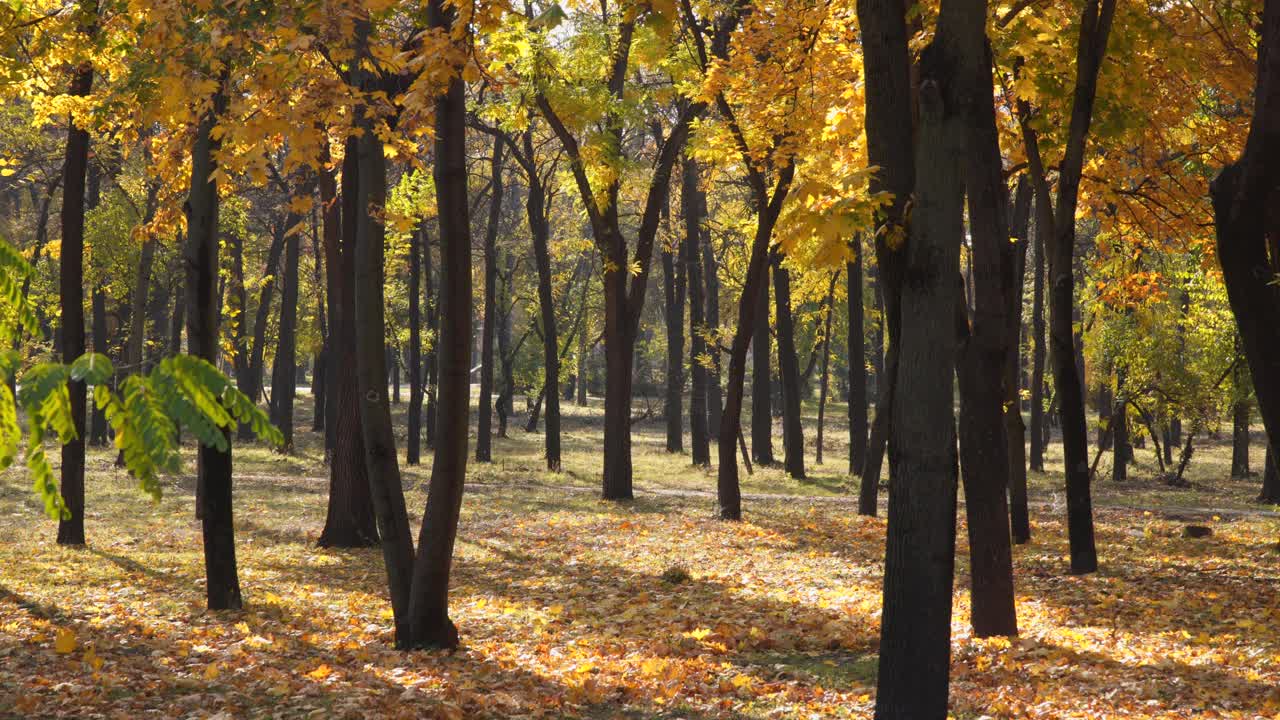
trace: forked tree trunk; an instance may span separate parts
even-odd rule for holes
[[[84,243],[86,184],[89,142],[88,131],[77,126],[73,120],[68,131],[63,172],[63,200],[60,219],[62,231],[59,280],[61,345],[63,362],[69,365],[86,352],[84,312]],[[79,546],[85,543],[84,519],[85,497],[85,445],[86,383],[81,380],[69,380],[68,385],[70,411],[75,435],[61,450],[60,489],[68,516],[59,520],[57,544]],[[72,72],[69,95],[86,96],[91,91],[94,69],[88,61],[84,61]],[[97,0],[83,0],[79,8],[81,32],[91,38],[97,33]]]
[[[413,569],[408,645],[412,647],[455,647],[458,642],[457,630],[448,614],[448,589],[467,463],[469,412],[469,338],[472,321],[471,244],[467,195],[465,86],[461,78],[454,75],[435,103],[434,175],[439,219],[442,269],[440,347],[439,424],[428,497],[419,538],[419,548]],[[443,0],[429,0],[429,25],[447,32],[455,21],[454,11],[445,7]]]
[[[365,456],[355,352],[356,338],[355,269],[358,169],[355,140],[348,140],[343,165],[341,206],[336,201],[333,172],[324,172],[320,178],[320,197],[324,207],[323,226],[333,354],[331,359],[328,431],[334,440],[329,465],[329,492],[326,522],[318,542],[321,547],[369,547],[379,542]]]
[[[218,200],[215,159],[221,144],[212,131],[226,108],[227,71],[224,67],[210,106],[200,116],[192,149],[190,193],[187,205],[188,241],[186,251],[188,306],[188,347],[191,354],[217,364],[220,310],[217,288],[219,267]],[[230,433],[227,433],[228,450],[202,445],[198,449],[198,498],[203,537],[208,609],[212,610],[239,609],[242,605],[235,552],[232,495],[232,462]]]
[[[990,102],[989,80],[985,96],[979,89],[983,70],[990,72],[985,50],[986,3],[982,0],[942,1],[936,35],[920,58],[920,126],[917,134],[914,206],[904,257],[898,368],[891,418],[893,444],[884,581],[884,596],[876,706],[876,718],[944,718],[948,707],[950,645],[957,477],[953,399],[955,380],[956,316],[963,312],[959,260],[963,229],[965,175],[970,178],[970,192],[981,193],[971,207],[988,208],[990,185],[987,175],[964,170],[988,161],[985,144],[976,144],[967,131],[974,123],[966,103]],[[966,443],[970,449],[985,451],[1004,442],[997,372],[991,403],[974,405],[971,392],[966,408],[974,413],[977,427],[962,430],[980,432],[989,443]],[[1002,335],[1004,297],[999,276],[983,278],[997,289],[991,294],[1000,321],[977,327],[964,352],[989,352],[995,367],[1002,366],[1005,348],[990,339]],[[1002,476],[1008,458],[1002,455],[985,467]],[[964,384],[986,382],[988,373],[962,373]]]

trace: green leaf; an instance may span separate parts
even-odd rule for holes
[[[75,360],[70,367],[70,377],[74,380],[83,381],[88,384],[97,386],[108,382],[114,373],[114,369],[111,362],[106,356],[99,353],[90,352],[83,355]]]

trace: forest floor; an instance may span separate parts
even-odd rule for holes
[[[523,416],[494,447],[495,464],[470,466],[450,604],[464,643],[458,651],[402,654],[391,649],[390,611],[379,550],[325,550],[315,546],[325,515],[327,482],[317,435],[302,429],[291,457],[256,447],[236,448],[237,549],[246,610],[229,614],[205,611],[202,558],[191,476],[171,480],[159,504],[142,496],[104,448],[90,452],[86,549],[60,548],[23,471],[13,468],[0,477],[0,717],[169,718],[812,718],[871,717],[876,672],[884,519],[858,517],[849,503],[857,484],[846,476],[844,406],[830,407],[826,465],[813,466],[812,422],[806,422],[811,479],[796,482],[767,467],[744,479],[746,521],[730,525],[714,519],[714,475],[665,452],[662,421],[639,423],[634,442],[636,501],[620,504],[597,500],[600,408],[567,405],[565,471],[554,476],[540,470],[541,436],[522,432]],[[1229,448],[1211,441],[1191,460],[1191,488],[1171,489],[1157,481],[1151,450],[1140,450],[1128,484],[1094,483],[1101,572],[1081,577],[1068,575],[1059,456],[1052,444],[1045,474],[1033,474],[1033,541],[1014,550],[1020,633],[1013,641],[972,639],[968,626],[968,562],[962,511],[958,528],[956,592],[953,617],[952,716],[962,718],[1273,718],[1280,712],[1280,518],[1251,503],[1259,481],[1226,479]],[[429,465],[405,469],[405,487],[415,528],[426,498]],[[1185,540],[1181,530],[1190,522],[1210,526],[1212,537]],[[1255,443],[1254,468],[1262,469],[1262,443]]]

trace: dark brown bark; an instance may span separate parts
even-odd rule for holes
[[[190,193],[187,203],[188,240],[186,250],[188,312],[187,331],[189,353],[213,363],[217,363],[220,311],[218,291],[218,192],[215,178],[216,156],[222,144],[212,131],[225,110],[227,73],[224,68],[211,103],[200,116],[192,151]],[[239,609],[242,605],[235,552],[232,495],[232,458],[228,431],[226,451],[203,445],[198,450],[198,498],[204,545],[207,604],[210,610]]]
[[[1016,391],[1016,375],[1010,371],[1017,344],[1017,324],[1011,321],[1014,298],[1015,245],[1009,241],[1008,204],[993,104],[990,99],[994,91],[990,56],[981,27],[975,37],[957,44],[964,48],[956,72],[961,88],[965,182],[971,243],[969,264],[975,281],[969,283],[973,291],[971,333],[959,346],[960,431],[959,439],[970,555],[971,581],[971,623],[975,637],[1017,635],[1008,499],[1010,458],[1004,400]],[[1016,403],[1007,412],[1018,413]]]
[[[1232,479],[1243,479],[1251,476],[1249,457],[1251,409],[1249,397],[1237,397],[1232,406],[1232,419],[1233,423],[1232,444],[1231,475]],[[1243,376],[1247,371],[1243,363],[1238,363],[1235,373],[1235,393],[1248,390],[1247,379]]]
[[[423,377],[421,357],[422,344],[421,337],[421,248],[425,243],[425,227],[419,226],[410,236],[409,252],[408,297],[409,345],[408,349],[409,403],[407,421],[408,435],[406,449],[406,465],[419,465],[421,453],[421,417],[423,402]]]
[[[529,128],[521,137],[522,152],[512,151],[525,173],[528,190],[526,197],[526,214],[531,236],[537,275],[537,288],[543,350],[543,392],[549,391],[546,400],[546,420],[544,434],[544,456],[549,470],[559,472],[561,465],[561,433],[559,375],[560,367],[559,340],[556,317],[549,246],[550,238],[550,225],[543,179],[534,161],[533,129]],[[575,380],[581,398],[585,403],[585,387],[581,375]],[[585,361],[580,358],[580,368]]]
[[[1132,450],[1130,449],[1125,390],[1125,373],[1123,368],[1116,368],[1116,389],[1113,408],[1110,420],[1110,425],[1112,430],[1113,452],[1112,482],[1124,482],[1127,478],[1127,466],[1132,457]]]
[[[469,338],[472,321],[471,240],[468,214],[465,121],[465,86],[460,77],[454,76],[435,102],[434,174],[439,221],[442,269],[440,347],[439,421],[427,504],[419,537],[419,550],[414,566],[409,612],[410,622],[409,646],[416,647],[456,647],[459,635],[448,613],[449,580],[462,500],[467,458],[469,415]],[[454,11],[446,8],[443,0],[429,0],[430,26],[448,31],[454,21]]]
[[[765,276],[757,295],[754,317],[757,318],[750,341],[752,353],[751,434],[752,458],[757,465],[768,466],[776,462],[773,452],[772,441],[773,434],[771,352],[772,340],[769,330],[770,305],[769,270],[766,265]],[[733,383],[733,371],[730,367],[729,382]],[[729,403],[726,398],[726,410]]]
[[[916,182],[909,234],[904,250],[898,368],[891,417],[891,468],[876,718],[945,718],[948,696],[957,478],[954,410],[956,339],[955,316],[962,311],[959,253],[963,233],[963,199],[968,118],[963,101],[972,88],[963,86],[975,67],[983,65],[985,2],[943,0],[936,35],[920,59],[920,126],[916,146]],[[1006,458],[1000,456],[997,465],[1005,468]]]
[[[1046,431],[1045,425],[1044,402],[1046,349],[1045,344],[1046,327],[1045,318],[1044,285],[1046,268],[1045,255],[1047,244],[1046,238],[1051,231],[1052,209],[1046,206],[1047,188],[1044,195],[1035,199],[1036,220],[1034,247],[1032,317],[1032,366],[1030,396],[1030,435],[1029,466],[1031,470],[1044,473],[1044,455]]]
[[[354,115],[361,135],[348,143],[348,153],[354,151],[356,176],[354,201],[343,208],[355,215],[354,286],[355,361],[365,462],[386,572],[395,626],[396,647],[412,647],[413,630],[411,596],[414,550],[397,459],[388,388],[389,378],[385,331],[385,231],[381,217],[386,201],[386,165],[382,142],[375,133],[374,109],[358,104]],[[355,19],[355,61],[350,72],[352,83],[366,94],[383,88],[368,66],[370,21],[366,14]]]
[[[492,415],[494,376],[494,343],[496,332],[495,324],[497,316],[495,310],[498,272],[496,243],[503,191],[502,175],[504,143],[494,137],[490,170],[490,204],[484,240],[484,303],[481,344],[481,363],[475,456],[476,462],[492,462]]]
[[[690,408],[690,428],[692,461],[695,466],[710,466],[709,439],[708,390],[711,381],[707,369],[702,363],[702,358],[708,351],[705,337],[706,325],[704,314],[704,284],[702,272],[703,257],[700,246],[700,238],[706,210],[705,198],[699,185],[699,169],[695,160],[687,157],[682,160],[682,187],[681,204],[684,214],[685,230],[684,241],[681,246],[681,260],[687,269],[689,296],[689,331],[690,341],[689,360],[691,375]]]
[[[1274,455],[1269,445],[1267,449],[1261,491],[1256,501],[1269,504],[1280,504],[1280,475],[1277,471]]]
[[[424,419],[425,447],[434,449],[437,411],[436,401],[438,382],[439,314],[439,294],[435,287],[430,239],[425,234],[422,251],[423,274],[426,298],[426,325],[433,333],[433,341],[426,356],[426,381],[424,389],[425,399]]]
[[[863,304],[863,251],[860,239],[852,241],[854,258],[846,263],[847,309],[848,333],[847,337],[848,383],[849,460],[849,475],[860,475],[867,457],[868,406],[864,313]]]
[[[898,365],[898,341],[902,318],[899,299],[902,279],[900,243],[889,241],[903,239],[905,232],[905,212],[915,184],[912,65],[908,50],[908,30],[901,0],[858,0],[857,10],[861,32],[866,83],[866,115],[868,162],[879,169],[872,177],[868,188],[872,192],[889,192],[893,200],[876,217],[876,269],[887,342],[883,377],[877,377],[877,404],[870,435],[867,462],[863,469],[859,501],[859,514],[875,515],[882,463],[887,446],[892,452],[890,427]],[[891,457],[890,476],[894,472]]]
[[[263,273],[267,277],[259,291],[251,337],[247,339],[249,343],[247,363],[244,367],[243,382],[238,382],[239,390],[256,402],[262,397],[264,386],[264,361],[267,325],[272,307],[276,281],[285,244],[287,225],[281,223],[273,229],[272,239],[268,251],[268,257]],[[253,440],[253,431],[246,425],[240,425],[238,437],[242,440]],[[244,323],[244,313],[242,312],[240,323]]]
[[[89,134],[72,121],[68,130],[63,171],[63,202],[61,212],[61,239],[59,287],[61,346],[63,362],[69,365],[86,352],[84,305],[84,240],[86,189],[88,166]],[[84,517],[85,499],[85,445],[86,385],[83,380],[68,381],[70,407],[75,436],[61,448],[60,491],[69,516],[59,520],[57,544],[79,546],[85,543]],[[86,96],[91,91],[94,69],[86,60],[72,72],[69,95]],[[78,8],[80,31],[91,37],[96,34],[98,9],[96,0],[84,0]]]
[[[333,439],[329,455],[329,492],[326,519],[318,544],[323,547],[370,547],[379,540],[365,458],[355,351],[356,340],[354,292],[358,171],[355,141],[348,140],[343,164],[341,205],[338,200],[333,171],[323,171],[319,178],[320,197],[324,211],[322,228],[329,302],[331,348],[327,435]]]
[[[806,476],[805,469],[803,430],[801,420],[801,391],[800,372],[796,355],[794,335],[794,324],[790,304],[790,273],[782,264],[782,255],[774,254],[772,276],[774,288],[775,318],[779,372],[782,388],[783,410],[784,470],[791,477],[801,479]]]
[[[283,452],[291,452],[293,447],[294,423],[294,404],[296,395],[297,337],[297,310],[299,291],[299,232],[291,232],[285,242],[278,338],[272,385],[273,424],[280,430],[284,439]],[[292,228],[302,221],[301,217],[290,213],[286,221],[286,227]],[[311,192],[308,186],[306,194]]]
[[[1022,310],[1024,283],[1028,245],[1031,190],[1025,175],[1020,175],[1016,188],[1010,221],[1010,235],[1017,241],[1014,248],[1011,289],[1007,310],[1010,343],[1005,368],[1005,430],[1008,447],[1010,523],[1012,539],[1015,544],[1024,544],[1030,540],[1027,478],[1026,431],[1022,416],[1020,386],[1021,369],[1019,336],[1022,329]]]
[[[329,293],[325,291],[322,270],[324,264],[320,244],[316,209],[312,208],[312,225],[313,285],[316,295],[317,330],[321,343],[320,348],[313,359],[312,380],[311,388],[313,396],[313,416],[312,431],[325,432],[326,440],[326,452],[329,448],[327,428],[328,411],[327,392],[330,385],[327,371],[328,359],[332,354],[330,347],[331,340],[326,313]]]
[[[681,241],[674,252],[665,246],[661,254],[664,296],[664,315],[666,335],[666,367],[664,409],[664,417],[666,428],[666,450],[670,453],[683,453],[683,407],[684,367],[684,315],[687,285],[686,276],[686,265],[676,259],[686,252]]]

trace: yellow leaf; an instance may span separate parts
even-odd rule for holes
[[[57,631],[54,645],[55,651],[59,654],[68,654],[74,651],[77,646],[77,640],[76,633],[72,630],[68,628],[62,628]]]
[[[212,681],[217,679],[220,673],[219,666],[215,663],[206,666],[203,676],[206,681]]]
[[[326,664],[322,664],[310,672],[306,673],[306,676],[315,680],[323,680],[333,673],[332,668]]]

